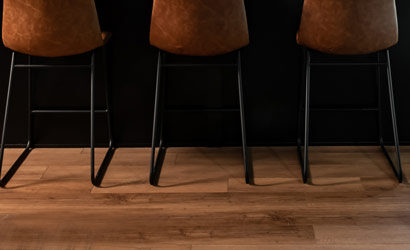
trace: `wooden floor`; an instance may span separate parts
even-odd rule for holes
[[[161,187],[154,188],[147,184],[149,168],[149,149],[118,149],[108,170],[102,188],[93,188],[89,181],[89,157],[87,149],[35,149],[6,188],[0,191],[0,249],[131,249],[256,250],[279,249],[283,250],[338,249],[395,250],[410,249],[410,185],[397,183],[386,159],[377,147],[313,147],[311,155],[311,170],[314,184],[302,185],[295,147],[253,148],[254,166],[257,186],[249,186],[244,183],[240,149],[179,148],[168,151],[160,182]],[[410,177],[410,148],[402,148],[403,160],[405,173]],[[22,150],[8,148],[5,161],[6,169]],[[98,152],[98,162],[102,160],[104,152],[101,148]]]

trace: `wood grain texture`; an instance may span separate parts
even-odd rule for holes
[[[249,186],[244,183],[240,148],[185,148],[169,149],[160,181],[160,187],[151,187],[148,183],[149,149],[118,149],[108,170],[102,188],[93,188],[89,182],[89,149],[35,149],[6,188],[0,191],[0,249],[169,249],[216,250],[321,249],[344,250],[351,249],[374,250],[389,249],[410,249],[410,184],[397,184],[389,165],[377,147],[313,147],[311,152],[313,185],[302,185],[296,151],[293,147],[253,148],[256,186]],[[21,149],[7,149],[5,161],[6,170],[18,155]],[[410,147],[403,147],[404,172],[409,176]],[[105,150],[97,149],[97,162],[102,160]]]

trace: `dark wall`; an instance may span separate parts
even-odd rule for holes
[[[249,141],[251,145],[285,145],[294,144],[296,134],[298,85],[301,80],[301,50],[294,42],[300,16],[302,0],[256,1],[246,0],[251,38],[251,45],[244,49],[244,70]],[[108,48],[109,56],[109,71],[112,86],[115,138],[119,146],[148,146],[151,138],[156,60],[157,51],[148,44],[150,16],[152,0],[124,1],[98,0],[97,4],[103,28],[112,31],[114,35]],[[205,105],[209,107],[234,106],[237,102],[237,90],[234,71],[227,69],[190,70],[182,69],[164,72],[167,86],[167,103],[174,105]],[[370,67],[318,68],[312,71],[312,105],[352,107],[376,105],[375,69]],[[176,113],[167,116],[166,137],[172,145],[236,145],[240,142],[239,118],[237,114]],[[40,70],[33,72],[32,80],[35,85],[34,94],[36,107],[86,107],[89,103],[89,79],[87,71],[53,71]],[[376,115],[372,113],[333,112],[312,114],[312,129],[313,141],[326,144],[331,143],[348,144],[376,142]],[[410,63],[410,2],[406,0],[397,0],[401,33],[399,45],[392,49],[393,77],[395,82],[400,135],[403,142],[410,142],[410,97],[409,73]],[[35,119],[34,142],[41,146],[60,145],[82,146],[88,144],[89,132],[89,118],[85,115],[38,115]],[[25,142],[26,130],[27,90],[25,70],[20,70],[16,75],[12,98],[10,121],[7,144],[21,144]],[[3,116],[11,51],[1,46],[0,51],[0,118]],[[102,143],[106,138],[104,118],[98,117],[97,142]],[[89,61],[87,55],[55,60],[70,63]],[[204,60],[210,61],[227,61],[234,60],[233,54]],[[97,103],[103,105],[103,89],[100,83],[97,89]],[[169,61],[191,61],[195,59],[170,56]],[[27,58],[20,54],[16,59],[23,63]],[[351,60],[369,60],[370,56]],[[45,61],[39,57],[34,61]]]

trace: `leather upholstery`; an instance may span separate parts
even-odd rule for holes
[[[297,40],[298,44],[323,52],[331,54],[351,55],[371,53],[386,49],[394,45],[398,42],[398,27],[395,0],[305,0],[303,10],[300,28],[297,35]]]
[[[177,54],[195,56],[210,56],[228,53],[241,48],[249,44],[249,38],[247,21],[244,2],[243,0],[154,0],[151,25],[150,40],[151,44],[165,51]]]
[[[108,33],[102,33],[100,27],[94,0],[3,0],[4,5],[3,12],[3,41],[5,46],[15,51],[34,56],[53,57],[73,55],[87,52],[104,45],[104,40],[109,38]]]

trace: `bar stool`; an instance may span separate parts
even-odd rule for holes
[[[6,185],[35,146],[32,140],[32,119],[35,114],[77,113],[90,114],[91,122],[91,134],[90,138],[91,154],[91,183],[96,186],[100,185],[107,166],[114,152],[113,140],[111,129],[109,94],[107,79],[105,79],[106,101],[106,108],[102,110],[96,110],[94,105],[95,67],[96,49],[104,46],[112,35],[108,32],[101,32],[94,0],[4,0],[3,15],[3,41],[5,46],[13,51],[12,55],[6,105],[2,133],[0,155],[0,174],[3,160],[7,123],[10,106],[10,97],[13,86],[14,70],[24,68],[28,70],[28,121],[27,144],[24,151],[1,180],[2,188]],[[58,68],[77,69],[84,68],[90,70],[91,76],[90,110],[73,110],[69,109],[55,110],[34,109],[31,90],[32,84],[30,78],[31,70],[45,68],[54,69]],[[94,166],[95,143],[94,134],[94,119],[95,113],[103,113],[107,115],[107,120],[109,140],[109,149],[96,177]],[[89,65],[47,65],[31,64],[31,56],[44,57],[61,57],[82,54],[90,51],[91,60]],[[15,64],[15,53],[28,54],[28,64]],[[103,50],[104,63],[105,65],[105,50]]]
[[[239,49],[249,44],[249,38],[246,14],[243,0],[211,0],[203,1],[181,0],[154,0],[150,36],[150,43],[159,49],[157,67],[154,116],[153,125],[152,148],[150,183],[154,186],[158,185],[160,174],[166,151],[162,133],[165,108],[164,97],[161,93],[163,84],[161,80],[162,68],[186,67],[221,66],[236,67],[238,75],[239,101],[239,109],[231,110],[219,110],[223,112],[239,111],[241,120],[242,146],[246,183],[253,183],[251,162],[249,158],[246,136],[244,102],[241,63],[241,54]],[[163,62],[163,54],[168,52],[173,54],[189,56],[215,56],[237,51],[237,64],[212,65],[194,64],[171,64]],[[158,155],[155,157],[157,144],[159,148]]]
[[[299,110],[299,125],[298,148],[302,171],[303,181],[306,183],[310,177],[308,152],[310,139],[310,111],[324,111],[310,107],[310,89],[311,67],[320,66],[343,66],[347,65],[360,66],[373,66],[377,67],[378,83],[378,107],[362,109],[352,109],[348,111],[377,111],[379,118],[378,126],[379,134],[379,143],[400,183],[403,179],[395,108],[389,48],[398,43],[398,30],[395,0],[305,0],[303,10],[300,27],[297,36],[297,43],[304,47],[305,61],[305,93],[301,93],[301,100]],[[380,75],[381,66],[386,66],[387,74],[390,107],[393,130],[394,144],[395,151],[392,155],[386,148],[382,130],[382,119]],[[323,53],[337,55],[359,55],[377,53],[377,61],[370,63],[340,63],[318,62],[312,59],[310,50],[315,50]]]

